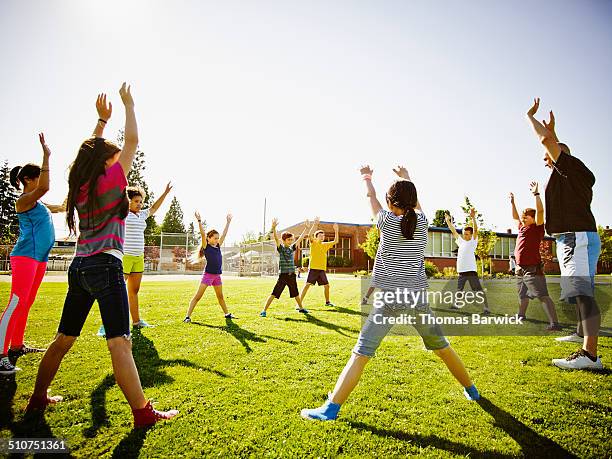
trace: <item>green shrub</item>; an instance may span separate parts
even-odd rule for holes
[[[438,268],[437,267],[434,263],[429,261],[425,261],[425,272],[427,277],[429,278],[433,276],[439,272]]]

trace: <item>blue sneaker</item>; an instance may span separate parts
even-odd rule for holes
[[[140,320],[132,325],[134,329],[135,328],[146,328],[153,327],[153,325],[152,325],[141,319],[142,320]]]
[[[104,337],[106,336],[104,325],[101,325],[97,333],[97,336]]]
[[[267,313],[266,311],[262,311],[260,314],[261,317],[267,317]]]
[[[307,309],[303,308],[299,308],[298,310],[297,308],[297,312],[305,314],[309,314],[309,311]]]
[[[313,420],[328,421],[337,419],[338,415],[341,405],[332,402],[328,399],[323,405],[317,408],[311,409],[302,409],[300,413],[301,416],[306,419]]]
[[[471,386],[464,388],[464,394],[467,399],[471,401],[476,401],[480,399],[480,395],[475,385],[473,383]]]

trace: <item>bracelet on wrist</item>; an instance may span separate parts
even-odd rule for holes
[[[48,168],[41,168],[41,170],[40,168],[41,172],[47,172],[51,170]]]
[[[103,123],[105,126],[107,123],[107,121],[101,118],[99,118],[98,121],[99,122]]]
[[[538,193],[533,193],[534,196],[539,196],[540,195],[539,191]]]

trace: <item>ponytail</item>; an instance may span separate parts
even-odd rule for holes
[[[20,190],[19,178],[19,174],[22,168],[21,166],[17,166],[13,168],[12,168],[10,172],[10,183],[15,189]]]
[[[41,167],[35,164],[29,163],[23,166],[17,166],[10,170],[10,182],[12,186],[18,190],[20,190],[22,184],[25,188],[26,183],[25,180],[26,178],[33,179],[38,178],[41,173]]]
[[[417,216],[415,211],[412,207],[405,211],[400,223],[402,235],[409,240],[414,240],[414,233],[416,229],[417,221]]]

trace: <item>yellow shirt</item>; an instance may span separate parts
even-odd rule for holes
[[[321,242],[317,239],[313,239],[310,243],[310,253],[309,268],[312,269],[322,270],[326,270],[327,266],[327,253],[336,243],[332,241],[328,242]]]

